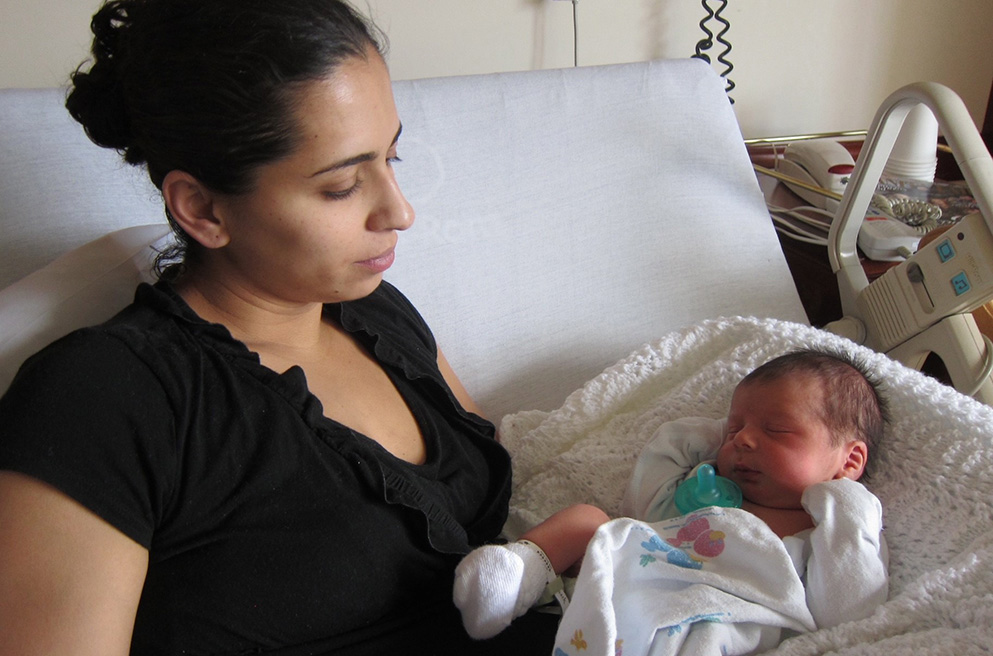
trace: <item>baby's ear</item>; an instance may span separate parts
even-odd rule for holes
[[[834,478],[847,478],[857,481],[862,476],[867,462],[868,450],[866,444],[861,440],[853,440],[844,447],[847,451],[846,456],[841,468]]]

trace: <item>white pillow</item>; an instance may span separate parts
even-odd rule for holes
[[[44,346],[78,328],[100,323],[110,318],[132,301],[138,283],[153,281],[151,270],[156,253],[171,242],[172,236],[168,224],[134,226],[113,232],[65,254],[48,265],[0,291],[0,394],[4,393],[24,360]]]

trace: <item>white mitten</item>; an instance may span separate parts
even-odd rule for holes
[[[468,634],[475,639],[485,639],[497,635],[517,617],[526,613],[540,597],[545,588],[556,576],[546,555],[538,546],[526,539],[505,545],[487,545],[470,552],[455,569],[454,602],[461,612],[464,626]]]

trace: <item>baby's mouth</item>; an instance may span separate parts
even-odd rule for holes
[[[737,478],[748,480],[752,479],[760,475],[760,471],[741,465],[735,465],[732,469],[733,475]]]

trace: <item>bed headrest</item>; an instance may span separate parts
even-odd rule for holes
[[[29,356],[47,344],[77,328],[104,322],[132,301],[137,284],[151,281],[150,270],[156,253],[171,241],[171,230],[164,223],[127,228],[109,234],[60,257],[50,264],[0,291],[0,395],[6,390],[21,364]]]
[[[803,321],[805,317],[720,77],[701,60],[677,60],[396,82],[393,87],[404,130],[395,174],[418,215],[415,226],[400,237],[396,264],[387,274],[425,316],[451,363],[483,410],[493,418],[522,408],[554,408],[571,391],[637,345],[688,323],[723,314],[751,314]],[[97,238],[134,225],[164,223],[160,197],[142,170],[122,164],[116,153],[94,146],[63,108],[63,91],[0,91],[0,287]]]
[[[70,117],[64,106],[65,93],[62,89],[0,89],[0,234],[0,289],[47,264],[63,253],[127,226],[165,222],[161,199],[144,170],[124,164],[117,152],[97,147],[89,141],[80,125]]]

